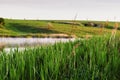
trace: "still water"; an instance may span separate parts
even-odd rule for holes
[[[66,42],[73,41],[76,39],[74,38],[0,38],[0,43],[5,44],[5,51],[9,52],[11,50],[17,49],[14,47],[19,47],[19,50],[24,50],[25,47],[29,47],[32,46],[30,47],[35,46],[33,47],[37,46],[41,46],[44,45],[53,44],[59,42]]]

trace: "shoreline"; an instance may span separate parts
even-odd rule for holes
[[[75,35],[61,34],[26,34],[16,35],[4,34],[5,35],[0,35],[0,38],[77,38],[77,36]]]

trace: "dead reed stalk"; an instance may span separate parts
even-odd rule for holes
[[[116,32],[118,28],[118,26],[119,26],[117,22],[116,22],[114,26],[114,29],[112,30],[110,40],[115,38]]]
[[[75,50],[79,47],[80,43],[78,43],[74,45],[73,48],[71,55],[74,57],[74,64],[73,62],[74,66],[74,70],[76,66],[75,55],[76,55],[76,51]]]
[[[4,43],[0,43],[0,51],[3,51],[4,47],[5,49],[5,44]]]
[[[47,28],[50,29],[54,28],[53,27],[52,23],[48,22],[47,24]]]
[[[99,34],[102,34],[104,31],[105,24],[101,24],[100,26],[100,30]]]
[[[86,34],[85,37],[85,39],[88,39],[92,37],[92,35]]]
[[[72,55],[75,56],[76,54],[75,49],[79,47],[80,43],[78,43],[73,46]]]

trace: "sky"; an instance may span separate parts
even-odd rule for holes
[[[105,20],[116,21],[120,21],[120,0],[0,0],[0,17],[16,19],[44,19],[49,20],[47,19],[56,20],[73,20],[76,15],[77,15],[76,20],[100,20],[98,21]]]

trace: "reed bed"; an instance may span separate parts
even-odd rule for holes
[[[0,57],[0,80],[120,80],[120,39],[116,37],[115,39],[110,40],[109,41],[110,37],[95,37],[93,38],[92,38],[84,40],[78,40],[74,42],[60,43],[55,44],[51,46],[52,45],[48,46],[40,47],[32,49],[27,49],[23,51],[20,52],[16,49],[13,53],[11,50],[10,54],[6,54],[6,52],[1,52]]]

